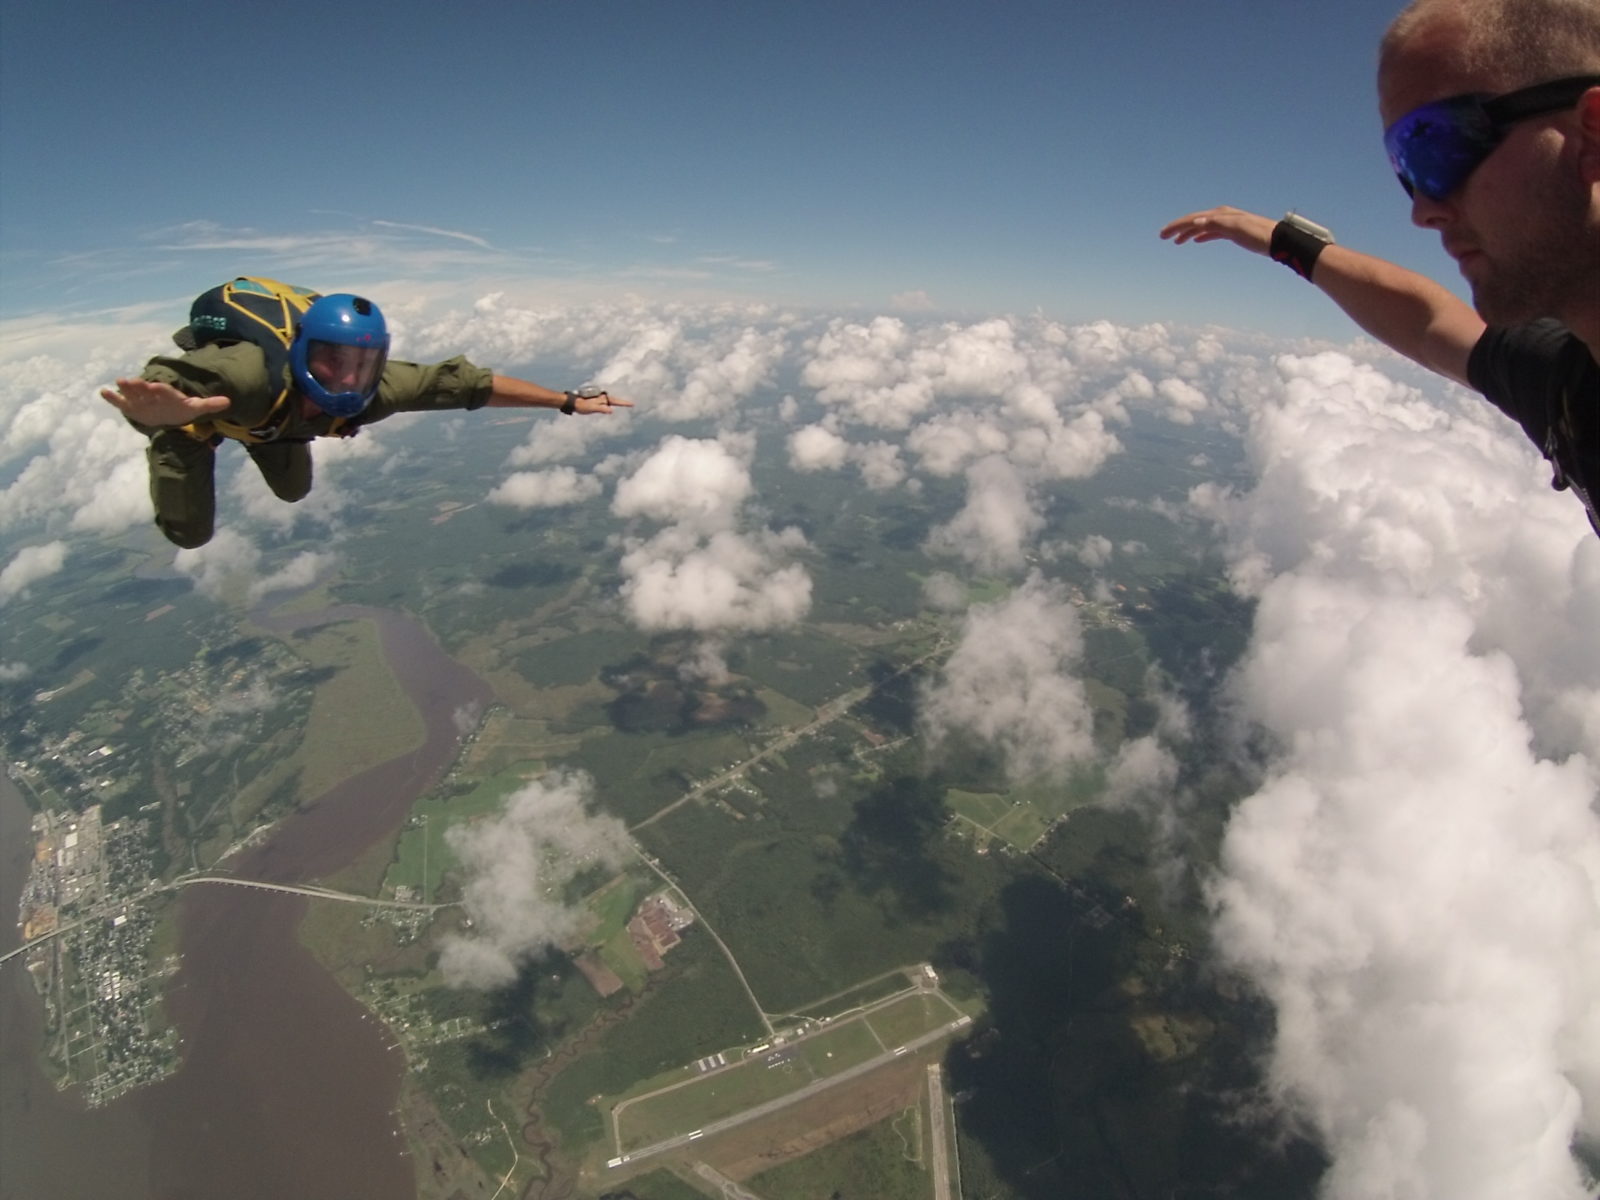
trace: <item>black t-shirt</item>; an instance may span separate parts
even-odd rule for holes
[[[1553,465],[1555,487],[1571,489],[1585,505],[1591,523],[1600,534],[1600,402],[1600,367],[1586,345],[1557,320],[1539,320],[1523,326],[1487,329],[1471,352],[1467,371],[1471,385],[1511,418],[1516,420]]]

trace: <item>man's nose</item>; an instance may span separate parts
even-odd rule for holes
[[[1414,225],[1427,229],[1437,229],[1442,227],[1454,218],[1454,211],[1448,200],[1436,200],[1426,196],[1419,190],[1412,193],[1411,219]]]

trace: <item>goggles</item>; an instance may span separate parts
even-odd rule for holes
[[[1391,124],[1383,136],[1391,164],[1408,195],[1418,194],[1440,202],[1460,187],[1506,136],[1516,122],[1573,106],[1587,89],[1600,86],[1600,74],[1562,78],[1496,96],[1473,94],[1450,97],[1416,108]]]

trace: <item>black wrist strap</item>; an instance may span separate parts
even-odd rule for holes
[[[1317,258],[1328,243],[1324,240],[1286,220],[1280,220],[1273,230],[1269,250],[1271,259],[1287,266],[1302,278],[1311,281],[1313,269]]]
[[[573,415],[576,410],[576,404],[579,399],[595,399],[606,398],[606,404],[608,408],[611,403],[605,390],[593,385],[587,385],[576,391],[564,391],[565,399],[559,410],[564,415]]]

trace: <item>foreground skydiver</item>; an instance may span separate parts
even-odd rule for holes
[[[429,366],[388,360],[390,337],[381,310],[368,299],[348,293],[327,296],[267,279],[242,277],[200,295],[191,309],[190,324],[173,336],[183,354],[152,358],[138,379],[121,379],[99,393],[150,439],[147,454],[155,522],[169,540],[183,548],[201,547],[214,535],[214,449],[225,440],[242,442],[275,496],[292,503],[306,497],[312,485],[311,439],[346,436],[398,412],[513,407],[551,408],[565,414],[604,415],[633,405],[598,388],[558,391],[482,368],[459,356]]]
[[[1600,162],[1600,5],[1593,0],[1416,0],[1393,22],[1381,47],[1378,84],[1388,157],[1412,203],[1412,222],[1437,232],[1473,291],[1471,307],[1443,287],[1395,264],[1336,245],[1329,231],[1291,213],[1280,221],[1225,206],[1185,215],[1160,230],[1176,244],[1223,240],[1283,263],[1326,293],[1369,334],[1422,365],[1478,391],[1519,424],[1552,465],[1554,487],[1572,490],[1600,534]]]

